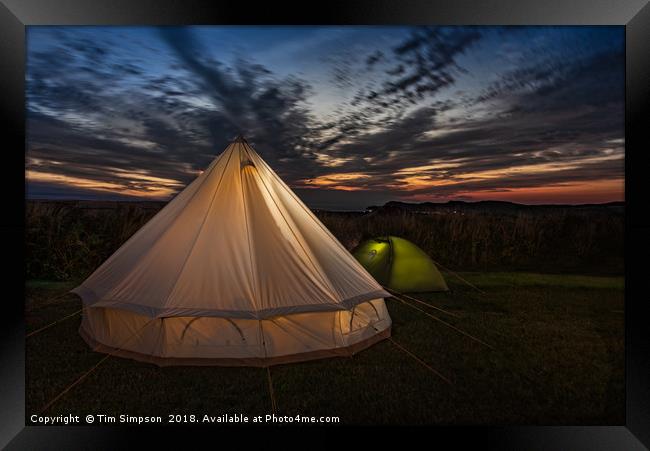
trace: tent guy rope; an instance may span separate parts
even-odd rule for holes
[[[434,305],[415,298],[391,289],[385,286],[383,286],[384,289],[393,295],[393,297],[397,297],[395,295],[404,297],[405,298],[419,303],[431,308],[435,309],[451,316],[459,318],[460,316],[456,314],[443,309]]]
[[[441,264],[437,261],[430,257],[431,259],[434,263],[453,275],[466,284],[472,288],[485,295],[487,293],[468,281],[464,278],[454,271]]]
[[[115,348],[108,353],[92,367],[71,384],[69,385],[61,392],[44,406],[43,406],[39,412],[39,414],[43,414],[47,410],[73,388],[83,381],[99,367],[103,363],[109,358],[114,355],[121,348]],[[157,318],[152,318],[139,329],[137,330],[120,345],[123,346],[129,342],[132,338],[138,334],[149,324]]]
[[[491,349],[510,362],[516,364],[517,362],[513,361],[511,357],[507,356],[504,352],[499,350],[492,346],[452,325],[440,319],[417,307],[406,302],[402,299],[393,296],[394,298],[399,300],[404,304],[417,310],[420,311],[431,318],[448,326],[471,339],[475,340]],[[513,368],[515,367],[507,367],[508,370],[527,381],[535,391],[539,385],[539,382],[522,370]],[[389,339],[394,342],[392,338]],[[539,374],[535,375],[539,377]]]
[[[392,343],[399,349],[408,355],[430,371],[450,385],[453,385],[453,383],[439,372],[432,367],[419,357],[398,343],[391,337],[389,337],[390,342]]]
[[[495,351],[495,348],[491,345],[447,322],[427,312],[422,309],[403,300],[397,297],[393,297],[408,306],[421,312],[431,318],[447,326],[465,336]]]
[[[31,332],[26,335],[26,338],[28,338],[35,335],[56,325],[66,320],[79,314],[83,311],[89,307],[84,307],[70,314],[51,323],[36,330]]]
[[[69,294],[71,294],[70,290],[63,293],[53,297],[38,305],[32,307],[26,310],[26,312],[31,312],[37,309],[43,308],[43,307],[57,303],[57,301],[65,297]]]
[[[274,392],[273,382],[271,374],[270,366],[267,366],[266,368],[268,384],[269,396],[270,394],[272,413],[275,415],[277,412],[277,403]]]

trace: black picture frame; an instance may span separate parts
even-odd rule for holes
[[[165,25],[198,24],[425,24],[448,25],[620,25],[626,28],[626,117],[625,170],[626,234],[625,238],[626,410],[625,424],[600,426],[511,426],[477,427],[436,427],[423,433],[438,443],[453,441],[455,447],[466,445],[503,449],[590,449],[636,450],[650,448],[650,336],[647,325],[650,296],[646,295],[647,265],[643,264],[650,251],[650,221],[644,201],[648,177],[643,173],[649,168],[647,111],[650,103],[650,6],[646,0],[613,1],[605,0],[546,0],[542,2],[507,0],[476,1],[458,0],[451,2],[419,0],[388,1],[384,0],[329,1],[320,3],[305,3],[298,7],[290,3],[215,2],[160,0],[3,0],[0,6],[0,109],[4,133],[3,142],[5,208],[0,220],[1,235],[5,238],[4,261],[5,294],[0,332],[0,445],[13,449],[117,449],[132,446],[134,437],[160,437],[168,447],[178,438],[187,446],[188,434],[181,425],[172,433],[159,434],[158,427],[65,427],[25,426],[25,349],[23,265],[24,212],[24,159],[17,150],[25,144],[25,25]],[[220,439],[225,429],[191,428],[194,437],[205,431],[215,439]],[[285,428],[285,432],[294,433],[296,428]],[[328,430],[309,428],[311,433]],[[242,437],[240,427],[234,432]]]

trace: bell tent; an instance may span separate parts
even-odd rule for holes
[[[124,244],[86,280],[74,290],[83,300],[84,308],[80,333],[87,343],[96,350],[161,365],[233,365],[260,366],[352,354],[390,336],[391,321],[383,298],[390,296],[336,239],[242,137],[238,137],[202,173]]]
[[[393,236],[387,236],[365,241],[355,248],[352,252],[357,259],[379,283],[388,288],[402,293],[417,292],[444,291],[448,290],[445,280],[430,257],[420,248],[408,240]]]

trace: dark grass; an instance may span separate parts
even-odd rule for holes
[[[451,386],[386,340],[354,356],[271,367],[279,415],[339,415],[343,424],[561,424],[599,425],[624,423],[624,373],[623,281],[622,277],[602,277],[508,273],[461,273],[463,277],[486,292],[482,295],[450,274],[445,274],[452,292],[421,294],[416,297],[457,314],[458,318],[412,303],[494,346],[493,351],[394,299],[386,300],[393,322],[393,339],[454,382]],[[225,413],[242,413],[250,416],[270,413],[271,405],[265,368],[183,367],[160,367],[111,356],[99,368],[52,406],[45,414],[161,415],[165,420],[167,414],[221,415]],[[76,316],[27,339],[27,423],[29,417],[105,356],[91,351],[78,334],[80,316]],[[27,331],[33,331],[81,308],[79,299],[71,294],[52,304],[42,305],[49,299],[75,286],[75,282],[30,281],[27,285]]]

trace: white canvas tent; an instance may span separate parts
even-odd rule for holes
[[[93,349],[164,365],[192,364],[261,366],[355,353],[390,335],[391,320],[382,298],[390,296],[336,239],[241,136],[230,144],[195,181],[190,184],[133,236],[74,291],[83,299],[84,309],[80,333]]]

